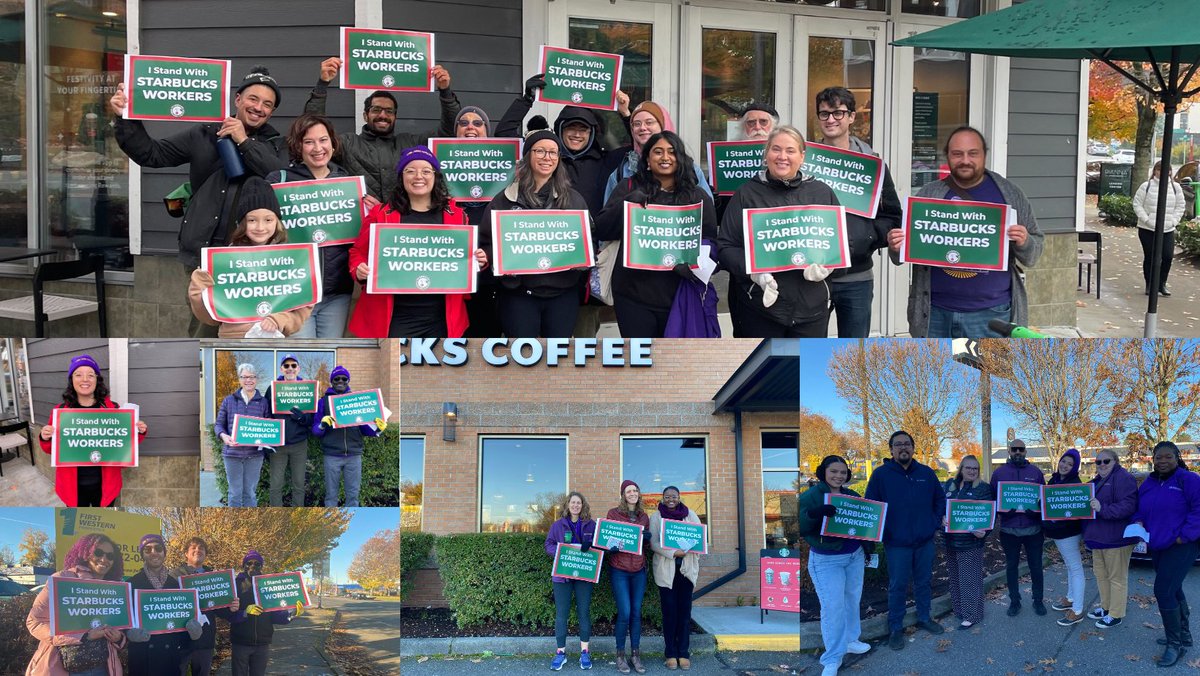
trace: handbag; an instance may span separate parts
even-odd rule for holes
[[[595,266],[591,269],[589,283],[592,296],[609,306],[613,305],[611,278],[617,259],[620,242],[616,240],[603,242],[596,257]]]
[[[79,644],[63,645],[58,646],[61,661],[65,670],[69,673],[85,673],[107,665],[109,654],[108,641],[104,638],[92,640],[83,639]]]

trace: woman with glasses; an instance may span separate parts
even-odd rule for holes
[[[464,337],[494,337],[501,335],[501,329],[497,304],[497,291],[495,278],[489,270],[483,270],[477,277],[476,291],[466,299],[466,308],[469,324]],[[489,118],[484,110],[476,106],[464,106],[455,120],[456,138],[481,139],[489,138]],[[481,227],[491,227],[481,221],[487,206],[486,200],[479,202],[464,202],[460,205],[466,216],[468,223]],[[495,195],[486,195],[489,199]]]
[[[55,467],[55,492],[67,507],[110,507],[122,490],[122,467],[105,466],[101,467]],[[109,398],[109,389],[99,366],[93,358],[86,354],[73,357],[70,361],[66,388],[62,394],[62,402],[54,408],[93,408],[116,409],[121,407]],[[51,453],[55,428],[49,424],[42,427],[39,436],[40,447],[46,453]],[[146,423],[139,419],[136,424],[140,443],[148,431]]]
[[[256,367],[248,362],[236,366],[240,388],[225,397],[217,414],[214,429],[223,443],[222,457],[228,483],[227,502],[228,507],[257,507],[256,490],[258,486],[265,453],[274,451],[268,447],[237,445],[232,435],[235,415],[271,418],[269,401],[256,389],[258,378]]]
[[[467,225],[465,213],[450,198],[448,188],[437,158],[423,145],[403,150],[396,169],[399,179],[387,202],[376,207],[371,211],[358,238],[351,250],[349,264],[351,272],[364,289],[353,311],[349,328],[353,335],[366,338],[401,337],[428,337],[433,338],[462,337],[469,322],[465,307],[465,294],[426,293],[375,294],[364,291],[370,273],[369,244],[370,225],[375,223],[437,225]],[[472,253],[479,270],[487,267],[487,259],[481,248]]]
[[[272,417],[283,420],[285,443],[270,456],[269,500],[272,507],[282,507],[286,474],[290,469],[291,507],[304,507],[305,480],[308,450],[308,440],[311,434],[313,413],[304,413],[297,406],[292,409],[275,413]],[[297,357],[289,352],[280,361],[281,374],[277,377],[276,382],[302,380]],[[265,392],[264,397],[270,409],[275,382]]]
[[[638,173],[645,147],[650,138],[665,131],[675,132],[675,128],[672,120],[665,107],[652,101],[644,101],[634,108],[629,119],[631,145],[620,149],[624,154],[622,162],[607,178],[604,191],[604,202],[606,205],[617,186]],[[691,170],[695,175],[698,187],[712,199],[711,189],[698,164],[693,164]]]
[[[51,632],[49,585],[38,593],[28,614],[26,624],[30,634],[40,642],[25,672],[29,676],[119,676],[123,671],[119,650],[128,644],[124,631],[101,625],[81,634],[53,636]],[[92,580],[122,581],[123,577],[123,558],[117,545],[105,534],[86,534],[77,539],[64,558],[64,567],[54,577]]]
[[[585,277],[586,267],[534,275],[506,275],[498,277],[499,287],[498,302],[504,334],[509,337],[571,337],[579,311],[582,283]],[[492,254],[491,227],[491,212],[530,209],[587,210],[587,202],[572,186],[565,167],[560,160],[564,150],[560,139],[546,128],[528,133],[524,141],[522,158],[518,163],[516,180],[490,202],[483,215],[480,236],[481,244],[490,258]]]
[[[966,630],[983,620],[983,552],[989,529],[977,529],[967,533],[945,533],[944,543],[954,615],[960,620],[959,630]],[[965,500],[988,501],[994,500],[990,485],[981,478],[979,459],[972,455],[967,455],[961,460],[956,476],[948,480],[943,487],[947,500]],[[948,528],[949,522],[947,517],[943,517],[942,528]]]
[[[1117,454],[1108,448],[1098,452],[1096,459],[1096,476],[1090,481],[1093,485],[1093,498],[1090,504],[1095,512],[1095,518],[1083,523],[1083,538],[1086,545],[1092,551],[1093,571],[1100,594],[1100,606],[1092,610],[1088,615],[1101,629],[1119,625],[1126,613],[1128,594],[1128,571],[1132,552],[1139,539],[1135,537],[1124,537],[1124,531],[1138,507],[1138,480],[1119,464]]]

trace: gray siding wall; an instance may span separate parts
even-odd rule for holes
[[[26,343],[26,353],[29,366],[29,374],[36,429],[49,422],[51,409],[62,402],[62,394],[67,382],[67,371],[71,359],[80,354],[87,354],[97,361],[107,382],[111,381],[109,370],[108,340],[99,338],[85,339],[28,339]]]
[[[141,53],[146,54],[232,59],[231,84],[235,87],[254,64],[265,64],[282,87],[282,102],[269,123],[284,135],[293,119],[300,113],[319,72],[319,64],[325,57],[338,55],[338,26],[354,26],[354,0],[258,0],[240,3],[230,0],[139,0]],[[175,253],[178,249],[179,220],[167,216],[160,198],[187,179],[187,166],[177,168],[144,170],[142,179],[143,253]],[[339,131],[356,127],[358,116],[351,117],[350,106],[327,109]],[[188,123],[146,123],[152,137],[161,138],[179,131]]]
[[[141,415],[150,430],[140,447],[140,451],[147,455],[199,455],[199,385],[200,377],[199,344],[194,340],[131,340],[128,347],[129,376],[129,398],[141,406]]]
[[[1079,91],[1080,61],[1012,58],[1010,70],[1008,160],[1008,176],[1018,184],[1032,203],[1040,228],[1046,233],[1075,231],[1076,203],[1082,196],[1077,193],[1077,150],[1079,125],[1085,123],[1079,116],[1080,97],[1087,94]]]

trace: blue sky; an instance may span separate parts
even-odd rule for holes
[[[15,554],[19,556],[18,544],[21,540],[26,529],[32,527],[51,535],[54,531],[54,515],[53,508],[6,508],[0,509],[0,547],[9,546]]]

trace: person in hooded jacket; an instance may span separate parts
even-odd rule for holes
[[[673,121],[666,109],[653,101],[645,101],[635,107],[630,117],[631,145],[618,149],[622,154],[621,163],[606,178],[603,197],[606,204],[619,183],[636,175],[642,162],[643,148],[652,136],[667,131],[675,132]],[[697,185],[712,199],[711,189],[699,165],[693,162],[692,169],[697,179]]]
[[[251,548],[242,560],[242,571],[238,573],[235,582],[240,610],[229,613],[232,676],[265,676],[270,656],[270,649],[276,625],[288,624],[303,613],[303,605],[298,603],[294,608],[267,612],[255,602],[252,578],[264,573],[264,557]]]
[[[277,448],[270,456],[269,502],[271,507],[282,507],[285,483],[285,473],[290,470],[291,507],[304,507],[306,484],[305,486],[308,451],[308,441],[311,433],[312,413],[304,413],[296,406],[287,411],[274,412],[271,417],[284,421],[284,445]],[[277,377],[276,382],[302,380],[297,357],[288,352],[282,358],[279,365],[283,373]],[[263,393],[268,409],[272,409],[274,383]]]
[[[1043,521],[1042,529],[1046,537],[1052,539],[1061,555],[1067,571],[1068,583],[1068,593],[1065,597],[1051,605],[1053,610],[1067,613],[1056,622],[1061,626],[1070,626],[1084,620],[1084,594],[1086,583],[1080,546],[1083,524],[1080,520]],[[1077,449],[1071,448],[1060,457],[1057,468],[1048,481],[1046,485],[1075,484],[1083,483],[1078,473],[1081,460]]]
[[[129,641],[128,666],[130,676],[158,676],[164,674],[174,675],[180,671],[180,666],[190,647],[191,641],[202,638],[203,626],[193,617],[186,622],[186,632],[179,632],[151,635],[142,628],[136,627],[126,631]],[[128,581],[133,590],[181,589],[180,584],[165,566],[166,546],[163,537],[157,533],[143,535],[137,549],[143,564],[142,569]]]
[[[1100,594],[1100,606],[1092,609],[1087,616],[1096,621],[1096,626],[1103,629],[1119,625],[1126,614],[1128,595],[1128,574],[1131,555],[1140,538],[1124,536],[1124,531],[1138,507],[1138,483],[1136,478],[1120,465],[1118,455],[1110,449],[1103,449],[1096,454],[1096,476],[1090,481],[1093,485],[1093,499],[1091,504],[1096,516],[1083,524],[1083,540],[1092,553],[1093,571]],[[1191,638],[1186,616],[1182,616],[1185,644],[1190,647]]]
[[[1044,536],[1040,511],[1022,509],[1000,510],[998,505],[997,512],[1000,524],[1000,539],[1006,561],[1008,590],[1010,604],[1006,614],[1011,617],[1019,614],[1021,607],[1020,588],[1018,584],[1020,556],[1022,547],[1029,565],[1034,612],[1038,615],[1045,615],[1043,556]],[[991,481],[993,492],[999,500],[1001,482],[1016,482],[1045,485],[1045,477],[1039,468],[1028,462],[1025,442],[1017,437],[1009,442],[1009,458],[1007,462],[993,471]]]
[[[202,635],[198,638],[190,638],[180,665],[179,676],[209,676],[216,642],[216,619],[220,618],[228,621],[231,614],[239,610],[239,602],[236,596],[229,607],[206,610],[202,608],[201,612],[207,619],[202,628]],[[171,570],[170,574],[182,583],[182,576],[205,573],[214,570],[204,565],[207,555],[207,544],[201,537],[191,537],[184,544],[185,561]]]
[[[324,459],[325,507],[337,508],[339,499],[339,492],[344,477],[345,507],[358,507],[362,472],[362,457],[365,447],[365,437],[378,437],[387,428],[387,423],[378,417],[373,423],[344,427],[336,427],[328,403],[329,396],[349,393],[350,372],[344,366],[338,365],[332,371],[330,377],[331,386],[319,401],[312,429],[313,434],[320,438]]]
[[[671,270],[643,270],[628,268],[623,265],[625,203],[681,206],[702,204],[701,242],[715,249],[717,230],[715,211],[711,196],[699,188],[693,171],[694,163],[686,152],[682,139],[673,132],[665,131],[650,137],[644,146],[639,170],[632,178],[622,181],[613,192],[595,224],[594,238],[620,242],[612,277],[614,308],[622,337],[707,337],[703,335],[668,333],[669,321],[680,293],[688,293],[700,299],[711,293],[714,319],[716,298],[715,287],[700,282],[687,263],[679,263]]]
[[[730,311],[733,316],[735,337],[826,337],[830,312],[830,292],[826,279],[830,270],[818,265],[810,265],[803,270],[749,274],[746,269],[743,227],[743,210],[753,208],[811,205],[839,205],[837,197],[827,185],[801,173],[805,144],[802,134],[793,126],[781,126],[773,130],[766,141],[765,160],[766,168],[740,186],[731,199],[720,226],[718,237],[718,258],[730,274]]]
[[[979,529],[966,533],[944,533],[945,558],[949,571],[949,582],[954,613],[960,621],[959,630],[966,630],[983,620],[983,552],[989,529]],[[966,455],[960,462],[956,476],[946,481],[943,487],[947,501],[953,500],[993,501],[993,496],[990,485],[981,479],[979,459],[972,455]],[[948,518],[943,517],[943,528],[949,528]]]

